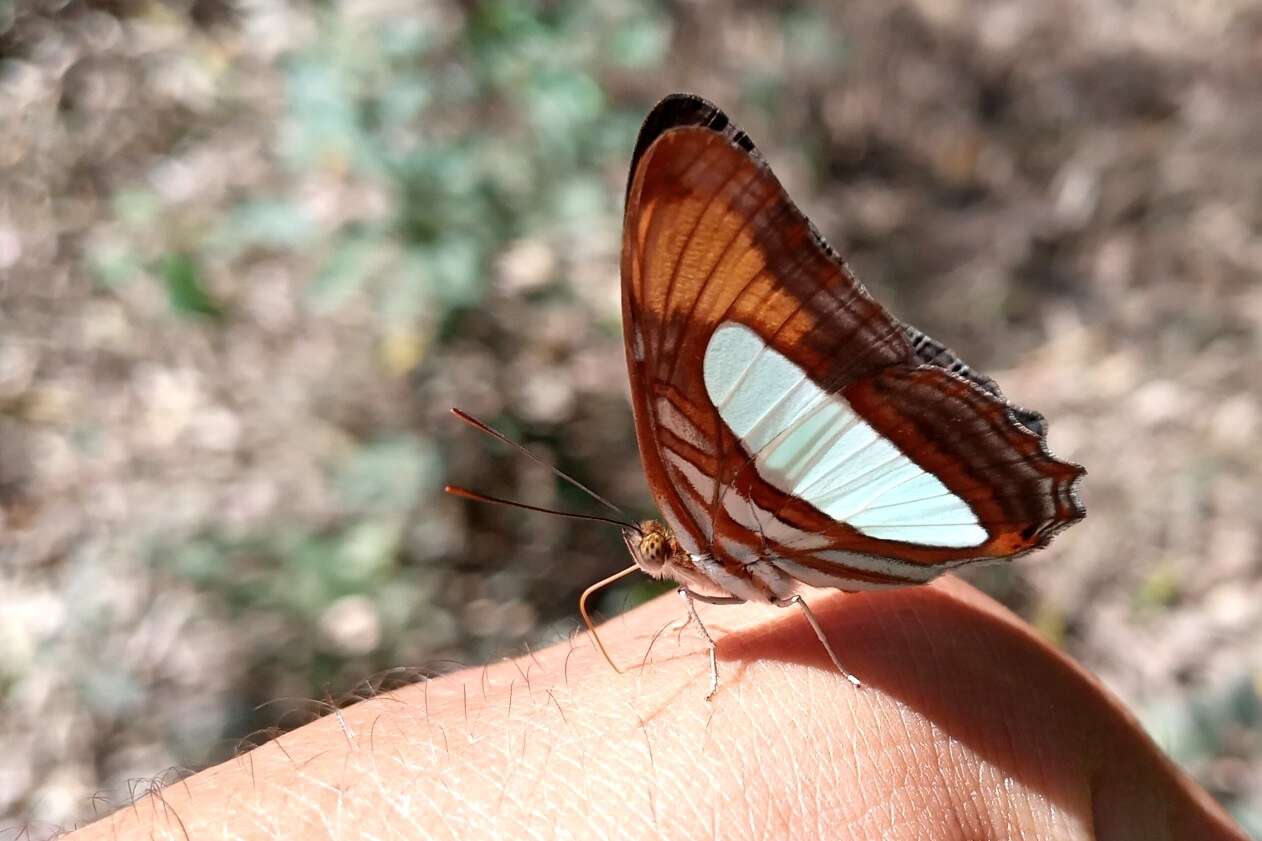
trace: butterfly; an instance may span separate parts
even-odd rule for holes
[[[1086,516],[1077,488],[1085,469],[1049,453],[1043,416],[1007,402],[995,381],[969,367],[943,344],[889,314],[868,292],[792,201],[752,142],[718,107],[697,96],[676,93],[663,99],[646,118],[635,145],[626,190],[621,266],[623,331],[636,435],[648,485],[663,520],[621,525],[634,565],[602,583],[636,570],[675,582],[709,645],[712,696],[719,685],[714,644],[696,612],[695,600],[715,604],[758,602],[800,607],[836,667],[854,683],[798,590],[800,584],[849,591],[919,584],[966,564],[1014,558],[1047,545],[1056,533]]]

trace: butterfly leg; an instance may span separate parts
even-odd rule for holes
[[[743,603],[742,599],[731,597],[722,597],[708,596],[695,593],[684,587],[680,587],[677,591],[686,603],[689,615],[689,621],[695,621],[707,643],[711,672],[711,681],[710,688],[706,696],[707,702],[716,694],[718,686],[718,675],[716,651],[716,644],[698,615],[694,602],[698,600],[710,604],[722,605]]]
[[[692,617],[690,613],[683,618],[673,621],[668,628],[676,633],[676,646],[680,644],[682,633],[692,622]]]
[[[785,607],[795,604],[800,607],[808,622],[834,665],[843,676],[856,687],[861,687],[862,683],[843,666],[812,611],[799,593],[789,597],[777,600],[775,604],[781,607]]]

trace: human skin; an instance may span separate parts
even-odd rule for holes
[[[162,790],[70,836],[74,840],[143,838],[462,839],[480,838],[829,839],[1241,839],[1245,837],[1210,799],[1165,758],[1113,696],[1015,616],[965,583],[948,577],[931,585],[869,594],[810,591],[807,598],[848,668],[864,681],[858,690],[836,672],[798,609],[758,605],[700,606],[701,616],[718,642],[720,687],[708,702],[709,662],[695,628],[654,634],[684,613],[682,601],[668,594],[604,625],[600,637],[627,673],[615,674],[583,636],[529,656],[454,673],[356,704]]]

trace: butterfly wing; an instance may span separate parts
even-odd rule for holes
[[[782,574],[807,583],[847,589],[924,581],[948,568],[974,560],[1010,557],[1045,545],[1055,532],[1085,515],[1074,489],[1083,468],[1053,458],[1046,448],[1042,417],[1006,403],[994,381],[971,370],[939,343],[891,316],[871,297],[791,200],[752,144],[717,108],[695,97],[674,96],[650,113],[637,143],[627,194],[622,260],[624,328],[637,435],[651,492],[686,551],[714,563],[723,588],[733,590],[731,579],[759,579],[738,592],[745,597],[779,595]]]

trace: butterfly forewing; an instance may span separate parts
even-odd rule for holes
[[[873,300],[792,202],[748,139],[718,109],[694,97],[671,97],[654,109],[640,135],[628,188],[622,261],[624,325],[637,434],[652,493],[686,550],[721,567],[721,575],[758,579],[752,589],[776,593],[781,572],[806,583],[849,588],[923,581],[954,565],[977,559],[1009,557],[1045,544],[1054,532],[1084,515],[1074,489],[1082,468],[1053,458],[1046,449],[1041,416],[1007,405],[992,380],[972,371],[942,345],[895,319]]]

